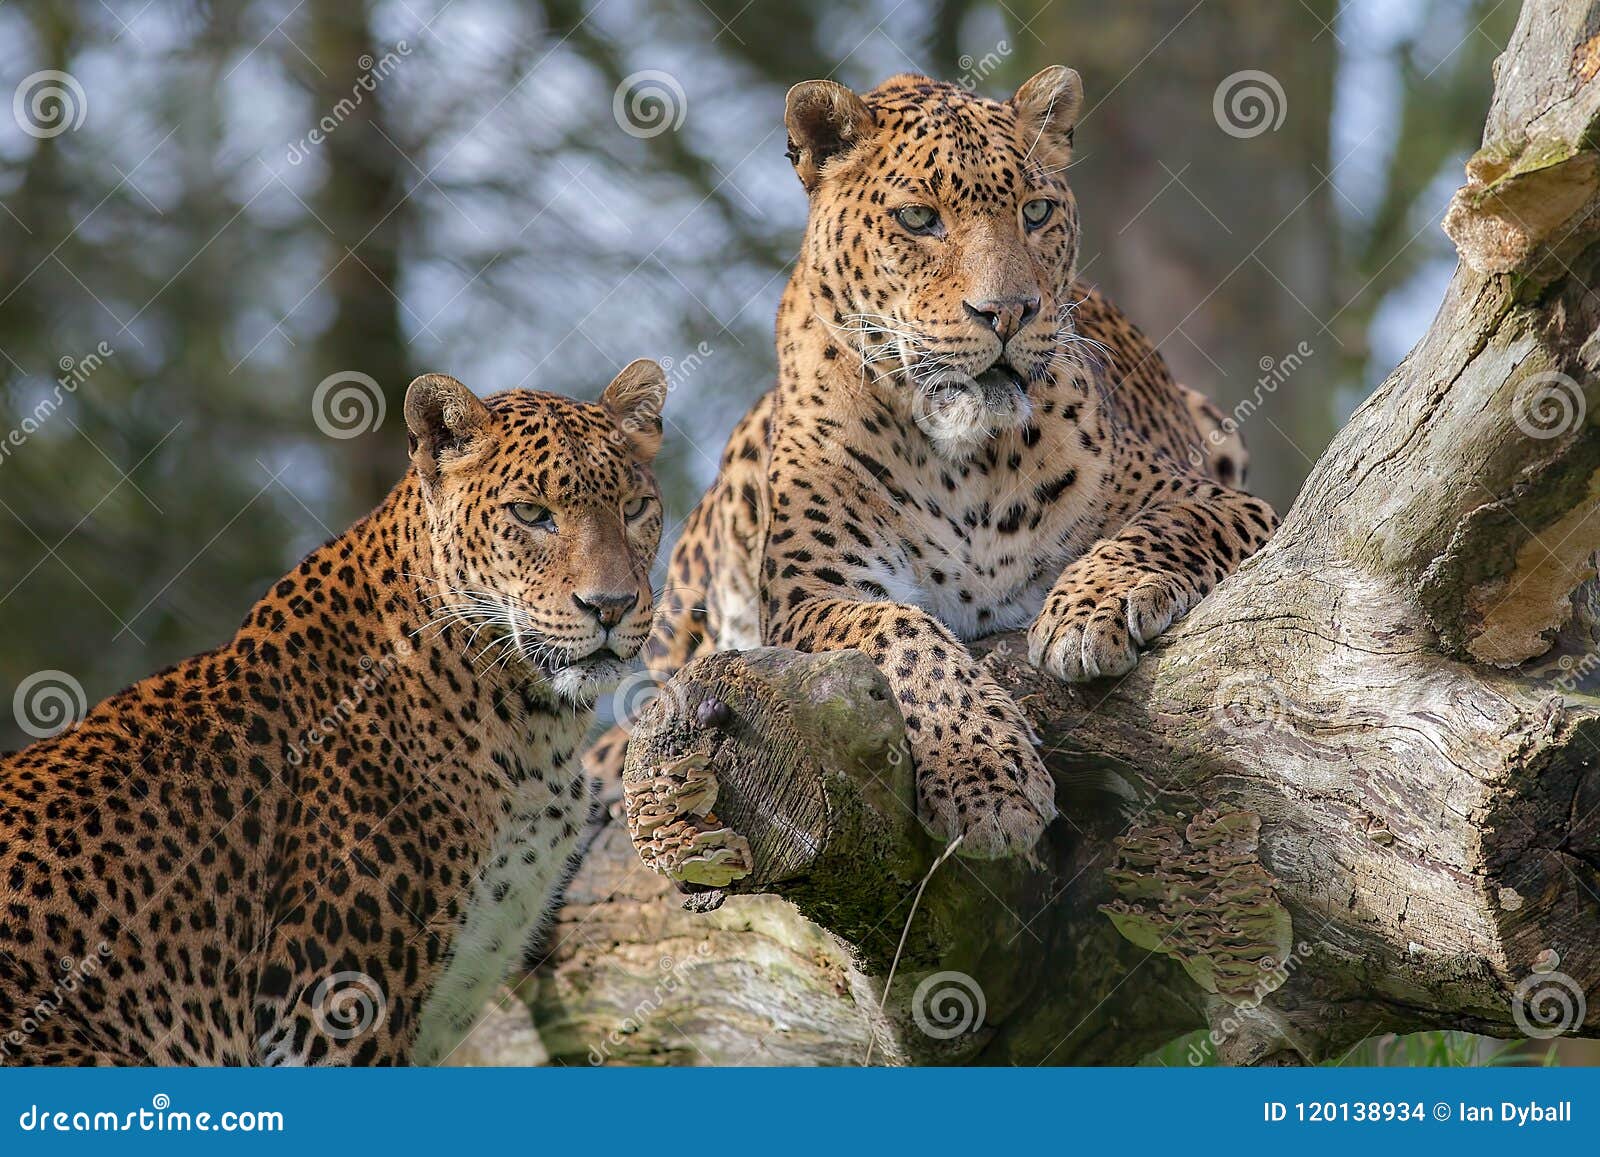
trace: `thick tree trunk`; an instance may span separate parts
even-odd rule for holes
[[[1124,680],[1069,688],[1030,668],[1015,636],[992,640],[986,661],[1043,735],[1066,818],[1050,831],[1034,865],[944,859],[916,823],[900,725],[876,670],[859,654],[805,656],[773,651],[714,656],[686,667],[639,724],[629,751],[625,800],[612,784],[608,811],[528,994],[551,1055],[564,1061],[1124,1063],[1193,1028],[1209,1027],[1222,1060],[1252,1062],[1335,1058],[1372,1033],[1450,1027],[1503,1036],[1599,1030],[1600,971],[1600,716],[1593,557],[1600,544],[1599,299],[1586,288],[1600,272],[1599,4],[1529,3],[1499,67],[1487,135],[1445,222],[1463,260],[1430,333],[1333,442],[1273,542],[1170,632]],[[651,867],[673,874],[700,909],[686,913]]]

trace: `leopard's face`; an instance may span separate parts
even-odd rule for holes
[[[1064,174],[1081,93],[1075,72],[1054,68],[1030,81],[1010,102],[991,101],[922,77],[896,77],[861,97],[828,82],[812,82],[791,92],[788,115],[792,157],[812,196],[805,257],[834,313],[824,319],[871,373],[890,374],[908,393],[913,411],[936,444],[959,455],[1001,430],[1024,425],[1030,415],[1029,387],[1050,377],[1071,328],[1071,287],[1078,251],[1078,209]]]
[[[415,462],[422,477],[436,568],[431,620],[451,623],[480,668],[519,665],[546,683],[554,697],[584,707],[621,678],[648,636],[653,612],[649,575],[662,531],[662,508],[650,464],[660,441],[659,410],[667,385],[653,362],[635,362],[594,405],[542,393],[518,390],[480,401],[454,380],[430,374],[414,384],[406,406]]]

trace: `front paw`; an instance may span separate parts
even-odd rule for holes
[[[975,745],[958,752],[944,752],[919,762],[918,781],[921,820],[931,834],[949,844],[959,838],[958,855],[987,859],[1028,855],[1056,814],[1053,779],[1025,736],[1019,735],[993,746]]]
[[[1123,566],[1109,567],[1087,559],[1068,569],[1046,600],[1044,609],[1029,630],[1029,662],[1066,681],[1077,682],[1125,674],[1137,664],[1139,647],[1152,640],[1189,609],[1191,598],[1185,586],[1169,574]]]

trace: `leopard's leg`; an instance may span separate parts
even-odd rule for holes
[[[810,652],[860,649],[882,670],[901,707],[917,781],[919,818],[933,834],[947,841],[962,837],[959,853],[983,858],[1027,853],[1056,814],[1054,784],[1033,744],[1032,730],[1010,695],[977,664],[964,645],[939,621],[916,607],[822,596],[796,602],[775,619],[769,632],[771,643]]]
[[[1208,480],[1185,474],[1157,475],[1137,513],[1120,529],[1068,566],[1052,589],[1029,632],[1030,661],[1069,682],[1124,674],[1136,665],[1139,647],[1156,637],[1266,542],[1276,527],[1277,517],[1266,502]]]

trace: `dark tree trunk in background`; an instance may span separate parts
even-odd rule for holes
[[[409,148],[383,116],[385,78],[374,78],[374,68],[394,46],[374,40],[365,1],[311,5],[307,51],[315,63],[301,61],[315,102],[313,119],[332,114],[341,122],[313,152],[326,167],[326,177],[311,207],[326,231],[328,276],[325,286],[335,303],[331,319],[317,341],[314,363],[321,375],[353,372],[369,375],[383,392],[386,417],[380,429],[350,439],[342,456],[350,498],[336,525],[359,515],[377,503],[393,484],[398,448],[403,445],[401,416],[405,389],[413,375],[401,315],[400,290],[401,244],[408,222],[408,190],[428,173],[427,157],[408,157]],[[302,383],[308,399],[317,382]],[[471,232],[470,220],[454,223]],[[412,321],[420,329],[429,319]]]
[[[1244,432],[1255,453],[1251,489],[1284,509],[1335,428],[1331,385],[1341,346],[1322,326],[1337,308],[1333,281],[1339,242],[1332,188],[1318,175],[1329,171],[1329,129],[1338,43],[1324,25],[1336,18],[1334,0],[1263,4],[1232,0],[1198,7],[1187,0],[1121,5],[1112,21],[1094,0],[1070,0],[1033,6],[1031,28],[1013,36],[1023,75],[1053,62],[1071,65],[1084,75],[1086,112],[1076,132],[1078,152],[1071,176],[1083,212],[1085,277],[1103,286],[1158,345],[1179,379],[1215,398],[1226,411],[1243,399],[1255,401],[1264,358],[1276,363],[1307,343],[1317,357],[1251,415]],[[1211,97],[1221,88],[1240,103],[1218,118]],[[1271,81],[1239,75],[1251,70],[1267,74]]]
[[[608,784],[608,809],[527,994],[553,1057],[639,1063],[864,1062],[1124,1063],[1195,1027],[1209,1027],[1221,1059],[1248,1063],[1335,1059],[1373,1033],[1447,1027],[1516,1038],[1547,1027],[1587,1036],[1600,1032],[1600,723],[1593,558],[1600,545],[1600,304],[1587,287],[1600,272],[1600,5],[1571,0],[1528,5],[1502,60],[1486,135],[1446,221],[1463,259],[1429,334],[1335,439],[1273,542],[1161,640],[1128,678],[1069,688],[1029,668],[1014,635],[992,641],[985,660],[1042,733],[1066,818],[1050,831],[1035,864],[942,862],[911,816],[912,785],[897,718],[877,672],[862,656],[763,651],[701,659],[681,672],[635,729],[623,790]],[[710,913],[686,912],[638,859],[629,830],[653,864],[671,870],[705,908],[736,892]],[[681,820],[725,828],[723,853],[687,855]],[[728,722],[702,723],[707,698],[729,705]]]

